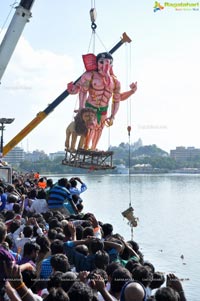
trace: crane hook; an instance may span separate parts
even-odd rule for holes
[[[91,26],[91,27],[94,32],[97,27],[96,23],[95,23],[97,15],[96,10],[95,8],[91,8],[90,11],[90,18],[92,23]]]

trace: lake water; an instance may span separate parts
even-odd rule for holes
[[[127,240],[131,239],[131,228],[121,214],[121,212],[128,208],[130,202],[134,209],[135,215],[140,219],[137,227],[133,229],[134,240],[138,242],[145,259],[153,263],[157,271],[161,271],[167,273],[172,272],[182,279],[184,288],[188,301],[199,301],[200,271],[200,259],[199,255],[200,247],[200,175],[140,175],[96,175],[94,172],[87,175],[78,175],[88,186],[88,190],[82,194],[84,205],[84,212],[93,212],[98,220],[111,223],[114,227],[114,233],[120,233]],[[73,175],[64,175],[69,179]],[[61,177],[52,177],[54,181]],[[184,258],[180,258],[183,254]]]

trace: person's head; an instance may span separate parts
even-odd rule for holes
[[[103,250],[100,250],[96,252],[94,261],[96,268],[100,269],[104,269],[104,271],[109,263],[109,256],[107,252]]]
[[[128,260],[125,266],[125,268],[127,268],[132,274],[133,268],[134,270],[137,266],[141,266],[141,264],[137,262],[133,259],[129,259],[131,260]]]
[[[37,199],[46,199],[47,195],[44,189],[40,189],[37,194]]]
[[[72,197],[72,199],[75,204],[76,205],[81,204],[83,201],[79,195],[77,194],[73,194]]]
[[[5,239],[7,234],[7,229],[4,223],[2,222],[0,222],[0,243],[4,242]]]
[[[20,221],[18,220],[13,220],[11,224],[10,223],[10,228],[9,229],[11,233],[14,233],[20,226]]]
[[[132,271],[132,275],[133,279],[138,281],[144,285],[146,287],[150,284],[153,278],[153,275],[151,271],[146,267],[141,265],[137,265]]]
[[[94,231],[93,227],[86,227],[83,229],[82,238],[84,239],[88,237],[89,236],[94,236]]]
[[[127,242],[136,253],[139,251],[139,246],[137,242],[133,240],[131,240],[127,241]]]
[[[48,223],[51,218],[52,220],[53,216],[53,212],[52,211],[48,211],[44,213],[43,212],[43,216],[46,222]]]
[[[14,192],[15,188],[14,185],[10,184],[8,186],[7,184],[7,189],[6,189],[8,193],[10,193]]]
[[[25,226],[23,230],[24,237],[30,238],[33,234],[33,228],[30,226]]]
[[[75,248],[76,251],[86,256],[89,254],[89,250],[87,246],[84,244],[80,245],[77,245]]]
[[[71,186],[72,187],[76,187],[77,185],[77,180],[76,182],[75,178],[71,178],[69,182],[70,182]]]
[[[160,288],[156,291],[155,296],[155,300],[158,301],[178,301],[180,300],[179,295],[176,291],[169,287],[163,287],[161,288]]]
[[[49,229],[48,233],[47,236],[48,234],[48,239],[51,241],[55,240],[57,235],[57,231],[54,229]]]
[[[33,242],[26,242],[24,246],[23,253],[23,257],[27,257],[33,261],[35,262],[38,256],[39,250],[40,250],[40,246],[37,243]]]
[[[20,214],[21,208],[20,204],[18,203],[14,203],[13,208],[13,212],[14,210],[15,214]]]
[[[8,235],[7,235],[4,241],[5,242],[7,243],[9,249],[12,249],[13,245],[13,241],[11,237]]]
[[[113,272],[111,280],[111,289],[112,293],[117,294],[119,294],[120,293],[122,288],[126,282],[132,279],[131,273],[125,268],[121,267],[120,267]]]
[[[31,189],[28,193],[27,195],[29,199],[35,199],[37,195],[37,193],[36,189]]]
[[[106,268],[106,272],[108,276],[109,281],[111,280],[113,272],[117,269],[121,267],[121,264],[118,262],[111,262]]]
[[[7,198],[7,203],[16,203],[18,201],[18,197],[17,196],[13,194],[9,194]]]
[[[76,206],[79,214],[80,213],[82,212],[84,207],[82,203],[78,203]]]
[[[165,281],[165,277],[163,273],[159,272],[155,272],[153,275],[153,279],[150,284],[149,286],[152,290],[155,289],[159,288],[163,285]]]
[[[93,301],[94,295],[94,293],[92,289],[86,284],[82,282],[78,281],[76,281],[70,288],[68,292],[68,295],[70,299],[70,301]]]
[[[140,283],[133,280],[126,282],[121,291],[120,300],[121,301],[146,301],[146,292],[144,286]]]
[[[68,187],[69,182],[68,182],[67,178],[62,178],[58,180],[58,185],[64,187]]]
[[[50,260],[51,265],[54,272],[57,271],[63,272],[64,273],[70,270],[70,266],[67,256],[64,254],[56,254],[52,255],[52,256]]]
[[[104,239],[106,236],[112,235],[113,230],[113,226],[112,225],[108,223],[104,223],[102,226],[103,234]]]
[[[75,272],[69,271],[65,273],[62,273],[62,279],[61,286],[65,292],[69,292],[68,291],[70,288],[75,282],[77,278],[77,274]]]
[[[49,229],[54,229],[58,227],[62,228],[62,224],[58,219],[54,217],[55,218],[52,218],[49,222]]]
[[[57,240],[57,239],[53,241],[50,246],[52,256],[53,255],[59,253],[64,253],[64,250],[63,241]]]
[[[46,183],[48,188],[49,186],[51,188],[53,185],[53,180],[51,178],[46,180],[48,181]]]
[[[95,254],[96,252],[100,250],[103,251],[104,247],[104,243],[99,239],[98,238],[94,238],[94,240],[93,238],[89,244],[89,249],[91,253],[91,254]]]
[[[76,232],[77,240],[81,240],[82,238],[83,231],[83,227],[80,225],[79,224],[76,228]]]
[[[5,221],[7,221],[13,219],[14,219],[15,215],[15,212],[12,210],[8,210],[5,214]]]
[[[28,288],[32,288],[31,289],[35,294],[36,292],[36,282],[37,274],[35,270],[27,270],[27,269],[22,272],[23,281]]]
[[[48,296],[43,300],[48,301],[69,301],[69,299],[68,295],[62,288],[58,287],[59,288],[52,287],[49,292]]]
[[[50,251],[50,243],[49,239],[45,236],[37,236],[36,241],[36,243],[40,246],[40,250],[39,253],[41,253],[45,254]]]
[[[155,268],[153,264],[152,263],[148,261],[144,261],[143,266],[144,266],[148,269],[149,269],[150,272],[154,273],[155,272]]]
[[[52,290],[50,289],[54,287],[55,288],[61,287],[62,279],[62,277],[63,273],[59,271],[55,271],[55,272],[51,274],[48,281],[47,282],[47,287],[48,291]]]

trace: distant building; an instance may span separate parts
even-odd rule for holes
[[[51,153],[49,155],[49,159],[52,161],[59,157],[63,157],[64,158],[66,153],[64,152],[66,151],[57,151],[59,152]]]
[[[19,164],[23,161],[24,161],[25,154],[23,149],[19,147],[16,147],[14,148],[10,151],[9,152],[4,158],[6,162],[7,161],[10,164]]]
[[[33,153],[27,152],[25,153],[24,160],[32,162],[36,162],[40,160],[44,160],[48,158],[48,155],[43,151],[36,150],[32,152]]]
[[[181,147],[176,147],[176,149],[174,150],[170,150],[170,157],[176,160],[177,161],[186,161],[194,159],[198,157],[200,157],[200,149],[196,149],[195,147],[187,147],[179,146]]]

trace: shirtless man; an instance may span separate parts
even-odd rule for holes
[[[91,150],[96,150],[96,148],[102,133],[102,131],[105,125],[111,126],[117,112],[119,108],[120,101],[123,101],[136,92],[137,88],[137,82],[130,85],[130,91],[125,92],[121,93],[121,87],[120,83],[114,74],[112,68],[113,59],[110,53],[106,52],[102,53],[99,53],[96,58],[97,66],[97,71],[88,71],[84,73],[79,81],[75,86],[73,83],[69,83],[67,89],[70,94],[74,94],[79,93],[79,110],[86,107],[92,108],[96,111],[97,119],[97,124],[94,129],[95,130],[90,130],[86,139],[86,143],[84,148],[87,149],[90,147],[90,142],[92,142]],[[111,115],[107,118],[107,114],[109,103],[112,96],[112,102]]]

